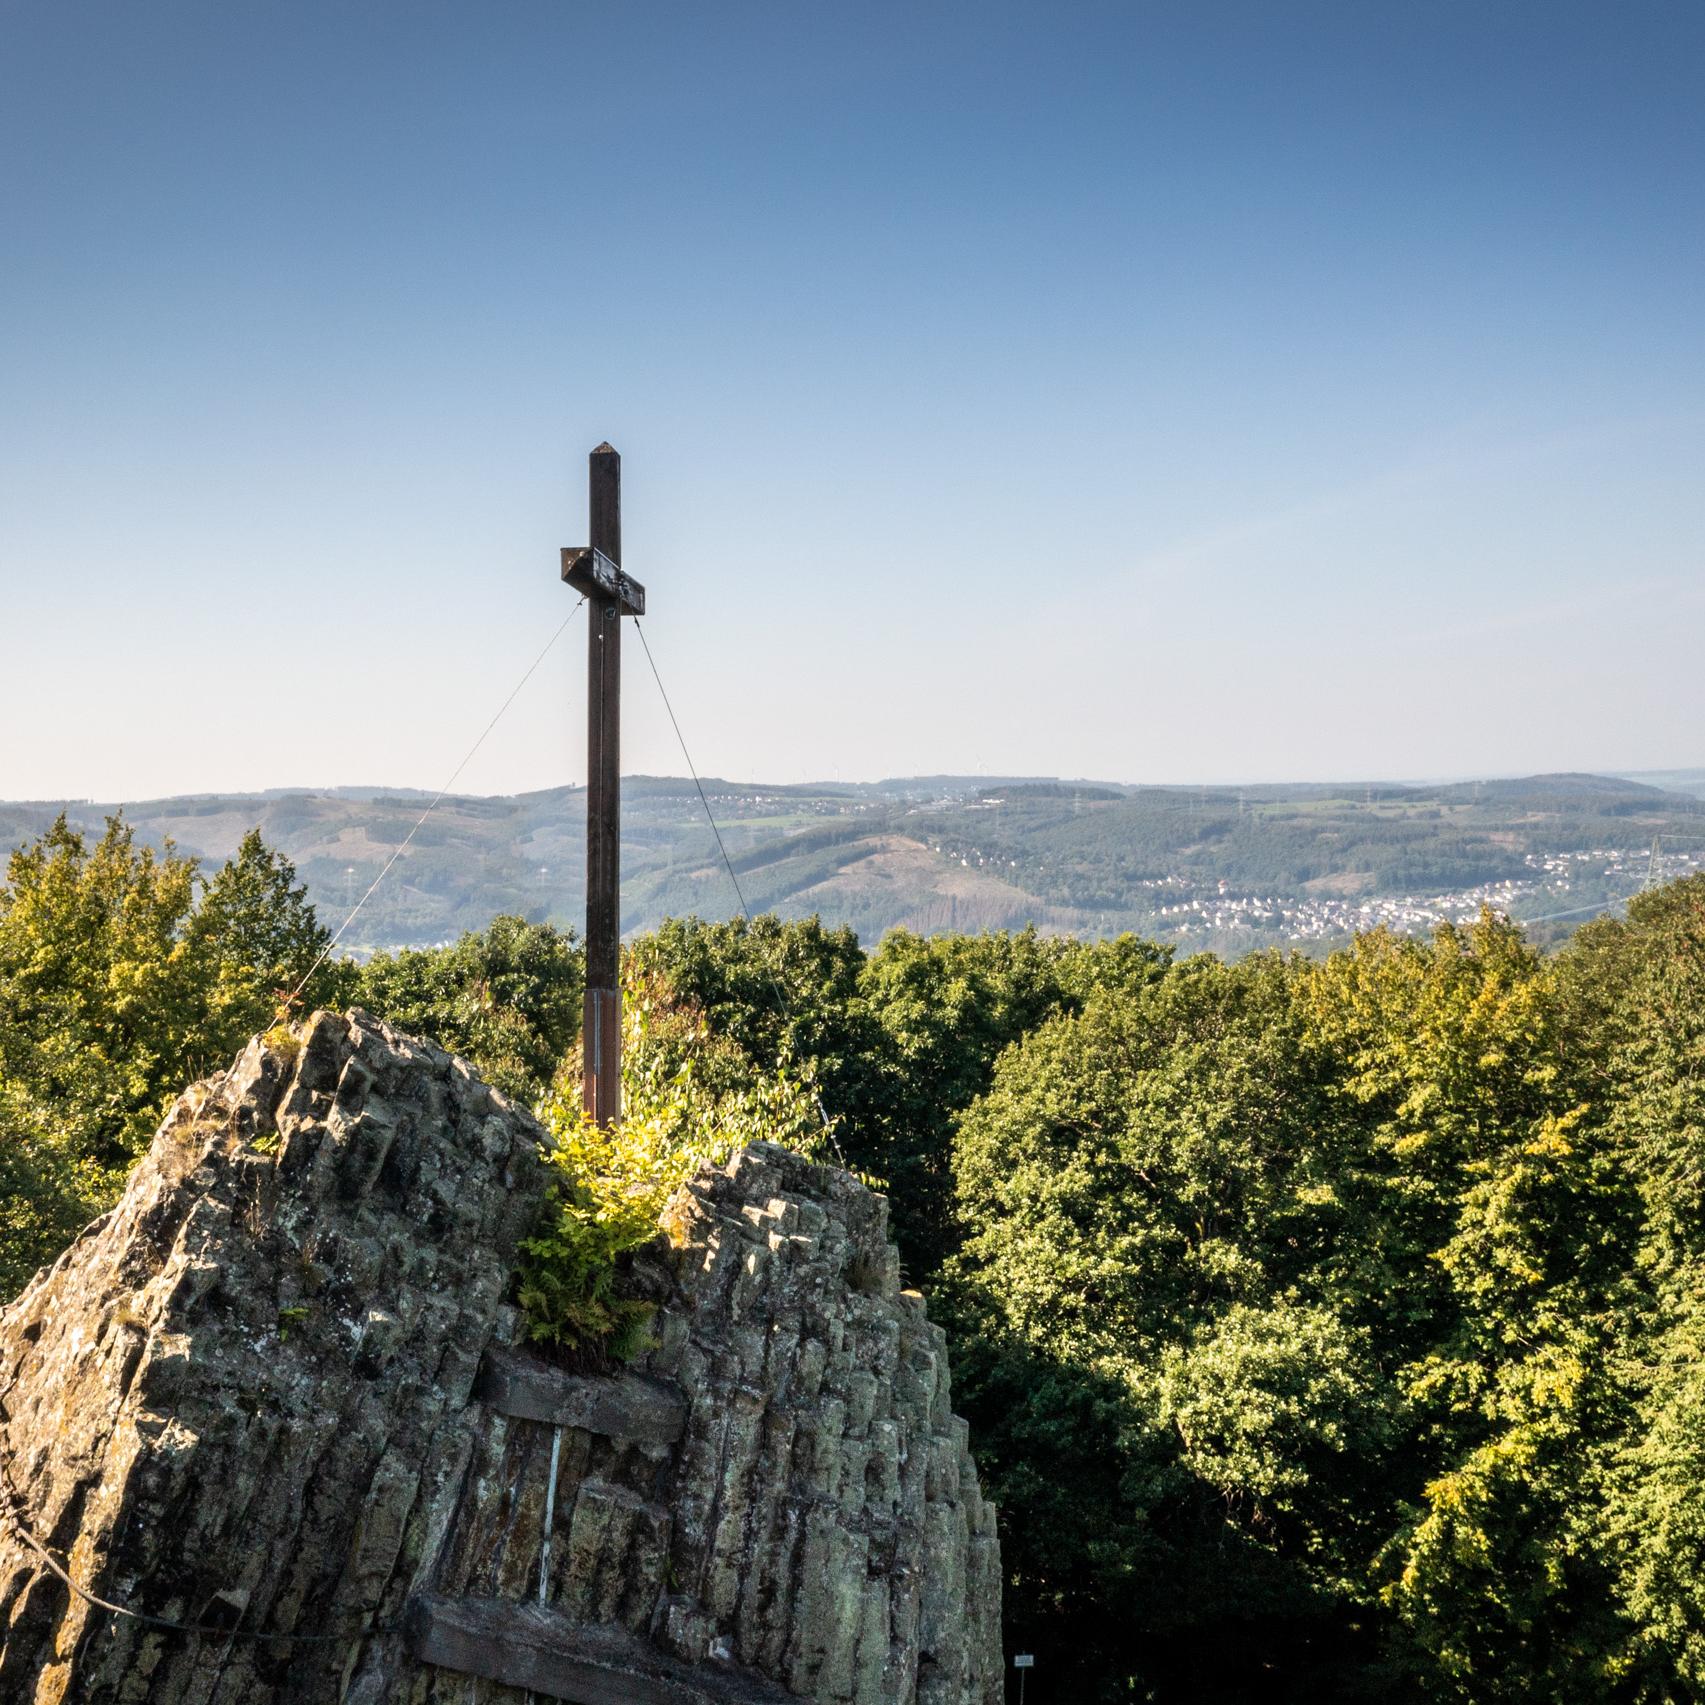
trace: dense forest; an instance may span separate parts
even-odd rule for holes
[[[634,1011],[664,1041],[635,1068],[692,1061],[698,1100],[675,1100],[678,1121],[737,1134],[756,1117],[886,1183],[908,1271],[952,1334],[957,1399],[1003,1522],[1009,1648],[1036,1652],[1035,1700],[1691,1700],[1705,1694],[1705,875],[1658,887],[1546,953],[1495,912],[1418,941],[1375,930],[1315,960],[1269,950],[1229,961],[1141,940],[892,931],[873,949],[815,920],[669,921],[633,941],[625,960]],[[114,1196],[171,1094],[271,1024],[328,939],[291,864],[253,834],[211,872],[113,821],[97,839],[60,821],[12,856],[0,897],[0,1280],[9,1295]],[[573,1069],[581,968],[571,933],[503,916],[449,946],[318,965],[300,1003],[358,1004],[465,1053],[507,1091],[549,1108]]]

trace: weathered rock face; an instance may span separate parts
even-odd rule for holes
[[[886,1204],[846,1174],[814,1166],[774,1146],[756,1145],[677,1196],[669,1219],[678,1248],[635,1275],[659,1303],[659,1346],[620,1382],[573,1381],[498,1353],[487,1360],[486,1398],[518,1415],[564,1414],[582,1423],[588,1393],[628,1412],[562,1434],[526,1421],[488,1427],[438,1575],[437,1592],[501,1599],[542,1595],[577,1623],[621,1627],[689,1667],[725,1660],[815,1701],[980,1705],[1000,1697],[999,1562],[991,1507],[981,1501],[963,1423],[951,1416],[945,1343],[917,1295],[900,1291],[897,1254],[886,1239]],[[442,1672],[414,1683],[410,1701],[459,1701],[458,1685]],[[554,1448],[556,1537],[548,1558],[542,1552]]]
[[[340,1634],[398,1614],[398,1593],[431,1559],[452,1519],[483,1419],[469,1401],[484,1348],[501,1329],[515,1243],[531,1225],[541,1190],[536,1127],[448,1057],[365,1022],[319,1017],[293,1062],[253,1045],[228,1076],[180,1098],[117,1208],[34,1283],[0,1321],[0,1399],[6,1411],[7,1478],[30,1528],[88,1590],[170,1620]],[[0,1699],[185,1701],[333,1698],[353,1647],[180,1636],[93,1608],[72,1597],[6,1521],[0,1534]]]
[[[229,1073],[180,1099],[119,1205],[0,1317],[6,1480],[0,1496],[0,1699],[179,1705],[501,1701],[664,1702],[818,1700],[860,1705],[988,1705],[1001,1697],[998,1549],[960,1422],[951,1416],[945,1347],[918,1297],[900,1291],[882,1201],[849,1177],[761,1144],[697,1179],[672,1204],[670,1242],[644,1254],[632,1282],[659,1305],[656,1349],[613,1377],[570,1376],[527,1353],[506,1296],[515,1253],[543,1200],[538,1126],[449,1057],[364,1017],[320,1015],[294,1059],[253,1046]],[[182,1632],[92,1606],[69,1590],[25,1530],[89,1593],[200,1632]]]

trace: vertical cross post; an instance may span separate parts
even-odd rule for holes
[[[599,1126],[619,1119],[621,1014],[619,985],[620,917],[620,683],[621,617],[644,613],[644,589],[621,571],[620,455],[606,442],[591,453],[589,460],[590,547],[562,551],[562,578],[586,596],[588,607],[588,752],[583,1106]]]
[[[601,593],[589,597],[587,846],[586,977],[583,1038],[585,1110],[601,1126],[620,1117],[620,1053],[619,938],[620,695],[621,619],[617,598]],[[606,442],[590,454],[589,503],[591,548],[619,566],[621,551],[620,457]]]

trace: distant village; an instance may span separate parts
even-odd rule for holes
[[[1569,852],[1528,854],[1524,861],[1533,874],[1442,893],[1345,899],[1321,897],[1303,900],[1232,894],[1223,880],[1216,895],[1188,897],[1155,909],[1162,932],[1184,938],[1244,930],[1300,941],[1338,938],[1383,926],[1404,934],[1426,934],[1444,922],[1471,922],[1484,906],[1532,922],[1590,913],[1632,896],[1642,887],[1672,880],[1699,870],[1705,856],[1695,850],[1670,853],[1602,848]]]
[[[1198,878],[1177,874],[1133,881],[1129,887],[1177,896],[1153,907],[1143,925],[1157,935],[1209,945],[1244,936],[1301,943],[1340,940],[1380,927],[1408,935],[1427,935],[1441,924],[1473,922],[1484,906],[1532,924],[1587,915],[1615,907],[1643,889],[1690,874],[1705,866],[1705,851],[1667,851],[1652,849],[1601,848],[1526,854],[1523,862],[1532,874],[1443,892],[1361,897],[1297,897],[1234,892],[1227,880],[1219,880],[1215,891],[1206,891]],[[929,849],[967,867],[1017,871],[1017,860],[991,859],[974,850],[932,841]],[[977,802],[984,809],[1004,802],[991,797]]]

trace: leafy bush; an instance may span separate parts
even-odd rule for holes
[[[669,1199],[701,1166],[725,1164],[738,1149],[755,1140],[777,1141],[807,1153],[820,1153],[826,1138],[809,1084],[783,1066],[765,1070],[730,1040],[714,1036],[701,1008],[676,996],[667,981],[655,975],[626,991],[623,1026],[623,1119],[605,1128],[595,1125],[582,1109],[580,1060],[573,1056],[539,1109],[553,1140],[544,1155],[552,1177],[549,1207],[539,1231],[524,1243],[519,1295],[532,1339],[582,1353],[626,1360],[647,1345],[648,1305],[621,1294],[621,1258],[664,1232]]]

